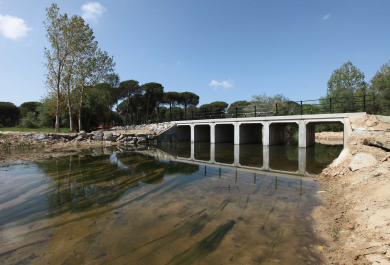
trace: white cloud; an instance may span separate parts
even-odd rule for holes
[[[82,11],[83,11],[82,16],[85,20],[87,20],[91,21],[96,24],[97,23],[97,19],[102,16],[102,15],[106,10],[106,8],[99,3],[97,2],[88,2],[81,7]]]
[[[234,86],[231,79],[230,78],[227,80],[225,80],[221,82],[215,81],[217,80],[213,80],[207,85],[214,87],[214,89],[218,89],[216,88],[220,86],[226,88],[233,88]]]
[[[328,14],[323,17],[323,20],[326,20],[330,18],[330,13]]]
[[[4,16],[0,14],[0,33],[2,33],[6,39],[7,38],[14,40],[24,37],[27,35],[27,31],[31,30],[31,28],[30,28],[26,25],[24,20],[20,18],[8,15]]]

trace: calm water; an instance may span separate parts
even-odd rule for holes
[[[105,148],[83,151],[76,155],[32,163],[5,165],[0,166],[0,264],[225,264],[316,264],[321,262],[309,246],[316,243],[315,236],[311,235],[309,214],[312,208],[318,203],[314,197],[318,184],[309,177],[242,171],[231,168],[180,162],[180,157],[191,157],[191,152],[197,160],[211,160],[210,150],[215,148],[213,155],[217,163],[234,164],[234,146],[224,144],[212,147],[202,144],[194,146],[182,143],[175,146],[161,146],[165,150],[122,151],[115,149]],[[269,166],[272,170],[281,164],[287,164],[282,169],[295,171],[298,167],[299,150],[283,146],[269,149]],[[239,164],[260,168],[263,160],[262,146],[240,147]],[[317,146],[313,151],[306,151],[306,156],[315,158],[314,172],[329,163],[330,156],[324,156],[325,146],[320,153]],[[281,162],[275,162],[274,158],[279,158]]]

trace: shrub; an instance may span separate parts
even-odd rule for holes
[[[38,126],[38,122],[36,118],[36,114],[33,112],[28,112],[25,117],[21,119],[21,124],[26,128],[37,128]]]

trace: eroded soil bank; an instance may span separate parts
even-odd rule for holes
[[[353,132],[349,138],[348,143],[340,155],[330,166],[317,176],[322,190],[319,195],[323,204],[315,209],[313,216],[316,221],[315,232],[318,233],[328,241],[328,246],[318,246],[318,250],[323,252],[327,264],[390,264],[390,151],[390,117],[376,116],[368,116],[351,119],[351,128]]]

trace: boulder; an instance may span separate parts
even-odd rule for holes
[[[34,138],[38,140],[48,139],[48,135],[44,134],[37,134],[33,136],[35,137]]]
[[[155,139],[157,137],[154,135],[150,135],[149,134],[148,139]]]
[[[100,135],[96,135],[92,137],[94,139],[92,140],[98,141],[102,141],[103,139],[104,138]]]
[[[390,116],[385,116],[377,115],[376,118],[382,122],[390,123]]]
[[[79,135],[86,135],[86,132],[82,130],[82,131],[79,132]]]
[[[110,132],[104,132],[104,136],[103,139],[107,141],[116,141],[117,137],[115,136]]]
[[[356,170],[368,167],[375,165],[377,162],[377,160],[371,154],[361,153],[357,153],[351,160],[351,164],[350,162],[349,167],[352,171],[356,171]]]
[[[143,143],[147,143],[148,140],[147,139],[149,138],[145,137],[137,137],[137,143],[140,143],[138,144]]]
[[[371,146],[375,146],[387,150],[385,151],[390,151],[390,139],[386,137],[366,137],[365,139],[364,137],[363,144],[366,145]]]
[[[93,131],[90,133],[96,136],[101,136],[102,138],[103,134],[103,133],[99,131]]]
[[[77,141],[81,141],[85,139],[85,136],[83,135],[79,135],[78,138],[77,136],[75,140]]]

